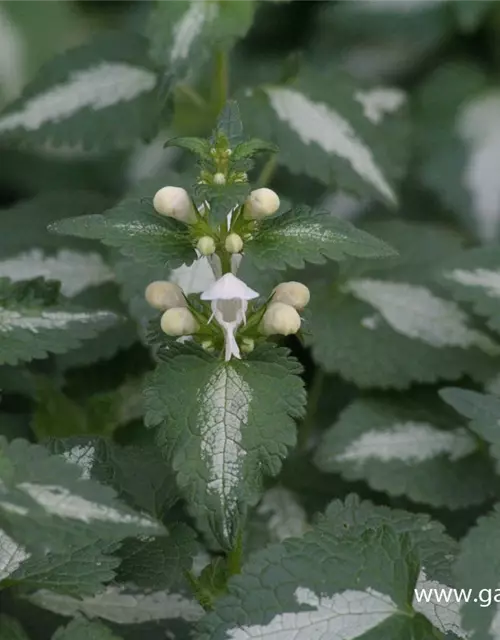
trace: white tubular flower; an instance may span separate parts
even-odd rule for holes
[[[225,247],[228,252],[232,254],[240,253],[243,248],[243,240],[239,235],[235,233],[230,233],[227,237],[225,241]]]
[[[145,298],[149,305],[156,309],[163,310],[175,307],[183,307],[187,306],[187,303],[181,288],[177,285],[171,282],[165,281],[154,281],[148,285],[145,291]]]
[[[301,319],[297,311],[290,305],[279,302],[272,302],[267,308],[261,321],[260,330],[264,335],[280,334],[285,336],[297,333],[300,328],[301,323]]]
[[[226,273],[200,296],[202,300],[211,301],[212,315],[210,322],[214,317],[223,329],[225,340],[225,360],[229,361],[232,357],[241,358],[240,351],[235,338],[235,334],[239,326],[246,321],[246,312],[249,300],[256,298],[260,295],[231,273]]]
[[[273,302],[281,302],[291,306],[300,311],[310,302],[310,293],[308,287],[299,282],[291,281],[289,282],[280,283],[274,290]]]
[[[261,188],[252,191],[246,201],[243,210],[243,214],[246,219],[261,219],[275,213],[279,208],[280,204],[280,200],[277,194],[273,190],[266,188]]]
[[[178,187],[167,186],[160,189],[155,195],[153,201],[153,205],[155,209],[159,214],[171,217],[188,224],[194,223],[197,220],[194,206],[190,197],[185,189]]]
[[[212,255],[215,251],[216,247],[215,242],[213,238],[209,236],[204,236],[199,239],[196,247],[202,256],[207,256]]]
[[[170,308],[162,315],[161,322],[161,328],[168,335],[177,337],[190,335],[197,332],[199,328],[199,325],[191,312],[186,307]]]

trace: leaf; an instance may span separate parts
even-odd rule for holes
[[[102,215],[81,216],[60,221],[50,226],[50,230],[63,235],[72,235],[84,238],[97,239],[110,246],[117,247],[122,254],[153,267],[177,266],[183,262],[190,263],[196,256],[186,225],[171,218],[157,214],[153,208],[151,200],[127,198]]]
[[[185,350],[169,360],[161,363],[149,377],[145,390],[147,427],[160,426],[158,442],[170,455],[179,485],[183,490],[189,503],[208,519],[215,534],[224,546],[230,545],[237,531],[239,515],[245,504],[253,504],[259,495],[263,474],[276,475],[289,448],[294,445],[296,436],[293,419],[302,416],[305,396],[298,363],[283,349],[266,345],[251,354],[247,360],[224,363],[200,351]]]
[[[208,158],[210,151],[210,144],[208,140],[202,138],[188,137],[177,137],[169,140],[165,143],[164,147],[176,147],[185,149],[194,153],[202,158]]]
[[[240,142],[234,149],[231,158],[235,160],[252,157],[259,153],[278,153],[278,147],[272,143],[256,138],[249,139],[251,140]]]
[[[17,570],[22,563],[29,558],[31,554],[22,546],[18,544],[3,531],[0,528],[0,583],[17,571]]]
[[[243,124],[241,119],[239,107],[237,102],[233,100],[229,100],[224,107],[218,119],[216,127],[216,136],[223,136],[230,147],[240,144],[243,140]]]
[[[197,71],[212,51],[214,46],[226,48],[230,47],[236,39],[245,35],[252,23],[255,4],[250,0],[234,3],[229,3],[217,0],[211,2],[201,3],[196,0],[189,2],[173,0],[167,3],[158,2],[151,13],[148,30],[151,43],[151,53],[154,59],[167,69],[170,77],[176,79],[183,79]]]
[[[66,626],[58,629],[52,637],[52,640],[121,640],[119,636],[115,635],[109,628],[99,622],[90,622],[82,617],[77,617]]]
[[[471,303],[476,313],[487,318],[487,324],[494,330],[500,333],[500,272],[499,245],[490,245],[469,250],[457,255],[453,260],[445,263],[439,270],[437,275],[439,283],[447,289],[456,300]]]
[[[455,572],[459,587],[463,588],[478,596],[462,606],[462,619],[464,628],[470,632],[469,640],[482,640],[486,638],[497,638],[500,615],[500,609],[498,605],[498,589],[500,574],[499,550],[500,512],[500,505],[497,504],[494,509],[489,515],[479,518],[477,525],[470,530],[462,541],[460,553],[455,568]]]
[[[235,206],[242,205],[248,196],[251,188],[248,183],[237,183],[224,185],[208,184],[199,184],[195,187],[197,196],[202,200],[209,202],[210,210],[210,219],[216,223],[220,223],[226,220],[228,214]]]
[[[204,612],[194,600],[179,593],[172,593],[165,591],[156,591],[144,593],[136,590],[124,589],[114,586],[109,586],[101,593],[93,597],[78,599],[45,590],[38,591],[27,597],[32,603],[61,615],[70,616],[80,613],[89,618],[101,618],[119,624],[128,625],[170,619],[177,619],[193,622],[199,619]]]
[[[0,363],[5,364],[15,364],[20,361],[46,357],[48,353],[64,353],[70,349],[80,346],[83,340],[94,337],[100,332],[117,323],[121,319],[114,312],[100,310],[85,310],[65,302],[57,302],[57,295],[54,295],[54,283],[37,280],[12,283],[6,279],[0,279]]]
[[[215,611],[202,620],[200,640],[243,640],[249,638],[285,638],[303,635],[310,640],[321,640],[328,637],[350,639],[369,637],[374,640],[390,638],[429,638],[437,634],[428,618],[412,609],[411,595],[418,576],[418,557],[407,536],[399,536],[389,527],[366,531],[360,536],[346,536],[340,539],[323,531],[312,531],[300,539],[291,539],[253,555],[240,576],[233,577],[229,583],[229,594],[216,602]]]
[[[490,453],[495,461],[497,473],[500,473],[500,399],[492,395],[488,395],[465,389],[455,388],[446,388],[439,391],[441,398],[451,406],[459,413],[470,420],[469,428],[478,435],[490,445]]]
[[[346,256],[353,256],[363,258],[390,257],[397,255],[390,246],[347,222],[325,212],[315,212],[306,207],[302,207],[264,221],[248,241],[245,241],[245,256],[250,258],[259,269],[266,270],[270,269],[303,268],[306,262],[321,264],[327,259],[341,260]]]
[[[401,403],[367,399],[355,400],[341,415],[338,422],[325,432],[315,456],[316,463],[322,471],[341,473],[348,480],[366,480],[373,489],[395,496],[405,495],[414,501],[431,505],[435,507],[462,508],[483,502],[491,498],[495,490],[496,482],[489,460],[479,450],[475,438],[462,427],[457,426],[438,410],[428,403],[426,409]]]
[[[158,121],[156,100],[157,74],[146,53],[147,41],[127,30],[100,36],[89,43],[60,55],[46,65],[15,102],[0,117],[0,137],[11,142],[40,146],[48,142],[52,145],[81,146],[85,148],[110,148],[127,146],[138,139],[151,136],[155,131]]]
[[[82,478],[82,470],[76,465],[66,462],[62,457],[51,455],[44,447],[30,444],[23,440],[15,440],[9,443],[0,437],[0,478],[2,482],[0,494],[0,525],[6,529],[6,533],[28,549],[45,549],[45,553],[63,553],[78,544],[83,545],[96,538],[111,543],[133,535],[161,535],[164,531],[161,525],[147,516],[136,513],[116,499],[116,494],[111,488],[102,486],[93,480]]]
[[[246,130],[259,137],[272,140],[281,148],[278,160],[294,173],[307,175],[326,184],[332,184],[362,196],[374,197],[393,206],[398,202],[392,180],[394,172],[389,165],[386,151],[388,143],[379,125],[374,123],[373,114],[362,105],[366,100],[360,87],[338,69],[328,69],[328,73],[319,73],[310,66],[303,69],[294,82],[288,86],[270,85],[263,88],[245,90],[239,98]],[[392,110],[397,111],[406,101],[402,93]],[[359,92],[363,100],[356,99]],[[405,140],[398,147],[406,145]],[[398,154],[397,163],[401,161]]]
[[[30,640],[26,634],[18,621],[4,614],[0,614],[0,640]]]

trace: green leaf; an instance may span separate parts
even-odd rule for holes
[[[444,413],[427,401],[424,409],[419,403],[409,404],[367,399],[361,399],[353,402],[341,415],[337,423],[325,432],[315,456],[316,463],[322,471],[341,473],[348,480],[366,480],[373,489],[395,496],[405,495],[415,502],[424,503],[437,507],[462,508],[491,499],[497,485],[490,461],[478,448],[476,439],[462,427],[458,426]]]
[[[239,107],[237,102],[233,100],[229,100],[224,107],[218,119],[216,127],[216,136],[223,136],[230,148],[237,145],[243,141],[243,124],[241,119]]]
[[[412,638],[422,640],[432,637],[440,637],[430,620],[444,632],[451,631],[453,625],[447,620],[442,622],[430,611],[424,613],[412,608],[412,594],[419,571],[418,556],[408,536],[398,535],[388,526],[354,535],[338,538],[322,530],[312,531],[300,539],[291,539],[253,555],[240,576],[233,577],[229,583],[229,594],[216,602],[215,611],[202,620],[200,640],[294,637],[306,633],[308,640],[319,640],[339,637],[384,640],[388,638]]]
[[[277,153],[279,149],[275,144],[256,138],[254,138],[240,143],[234,148],[231,158],[235,160],[252,157],[259,153]]]
[[[113,312],[101,310],[88,310],[77,307],[64,301],[58,302],[57,288],[54,282],[44,282],[40,279],[13,283],[1,277],[0,282],[0,364],[15,364],[20,361],[46,357],[48,353],[64,353],[73,348],[79,347],[83,340],[93,337],[115,324],[121,319]]]
[[[18,621],[4,614],[0,614],[0,640],[30,640],[26,634]]]
[[[169,140],[165,143],[164,147],[176,147],[185,149],[194,153],[202,158],[209,158],[210,150],[211,146],[208,140],[202,138],[190,137],[177,137]]]
[[[83,238],[97,239],[110,246],[117,247],[124,255],[154,267],[177,266],[182,263],[189,263],[196,257],[187,226],[169,217],[160,215],[155,212],[150,199],[127,198],[113,208],[101,215],[83,216],[63,220],[49,226],[50,230],[63,235],[72,235]]]
[[[472,304],[474,310],[477,314],[487,318],[487,324],[494,330],[500,333],[500,260],[499,255],[500,245],[489,245],[473,249],[460,253],[452,260],[448,261],[441,266],[437,274],[439,283],[449,290],[454,299]]]
[[[213,222],[218,223],[225,221],[229,212],[236,206],[244,203],[250,192],[251,188],[249,184],[245,183],[236,183],[223,185],[209,184],[198,184],[195,188],[197,196],[204,201],[208,201],[210,206],[210,218]]]
[[[479,518],[477,525],[470,530],[461,542],[461,547],[455,570],[458,586],[470,591],[474,596],[478,595],[480,599],[472,600],[462,605],[461,614],[464,628],[471,633],[467,637],[471,640],[481,640],[494,638],[497,632],[500,613],[498,602],[498,588],[500,576],[500,506],[498,503],[489,515]]]
[[[393,112],[398,112],[405,102],[405,95],[399,89],[390,93],[390,97],[382,100],[354,82],[336,67],[321,73],[307,66],[290,86],[269,85],[259,89],[246,89],[238,97],[246,130],[261,138],[275,142],[281,151],[278,160],[294,173],[307,175],[326,184],[331,184],[363,196],[375,197],[393,206],[398,202],[394,187],[394,178],[401,178],[401,155],[399,150],[407,147],[406,135],[397,145],[396,157],[391,164],[388,160],[388,138],[382,121]],[[386,109],[375,108],[376,101],[382,104],[392,105]]]
[[[342,260],[346,255],[363,258],[391,257],[396,255],[395,251],[386,243],[355,227],[348,222],[335,217],[327,212],[313,211],[306,207],[302,207],[264,221],[250,239],[245,242],[245,255],[249,257],[259,269],[266,270],[270,269],[303,268],[306,262],[321,264],[327,259]]]
[[[90,622],[81,616],[71,621],[67,626],[59,628],[52,637],[52,640],[121,640],[121,638],[113,633],[108,627],[99,622]]]
[[[85,148],[110,148],[127,146],[139,139],[154,134],[158,121],[156,98],[157,74],[147,56],[147,41],[130,31],[123,30],[101,36],[82,46],[64,53],[48,63],[14,103],[0,117],[0,137],[11,142],[40,146],[45,144],[74,146],[79,145]]]
[[[492,395],[488,395],[465,389],[455,388],[446,388],[439,391],[441,398],[451,406],[459,413],[470,420],[469,428],[478,435],[490,445],[490,453],[495,460],[497,473],[500,473],[500,399]]]
[[[199,70],[215,46],[226,49],[231,46],[236,39],[245,35],[252,23],[255,6],[253,0],[243,0],[237,3],[229,3],[222,0],[212,0],[201,3],[196,0],[189,2],[182,0],[169,0],[169,2],[158,2],[151,13],[148,30],[151,43],[151,53],[154,59],[167,69],[170,77],[176,79],[181,79]]]
[[[192,507],[208,519],[215,534],[224,546],[230,546],[238,527],[239,514],[246,504],[255,503],[260,491],[263,474],[276,475],[289,448],[295,444],[296,435],[293,418],[302,416],[305,397],[302,380],[297,375],[302,371],[297,361],[289,356],[287,350],[265,345],[242,361],[221,362],[201,351],[184,350],[166,362],[162,362],[150,376],[145,389],[147,427],[160,426],[158,442],[169,453],[179,483]]]

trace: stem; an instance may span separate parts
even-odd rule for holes
[[[242,565],[243,546],[242,535],[241,530],[237,536],[236,540],[235,545],[227,555],[227,566],[229,577],[240,573]]]
[[[302,423],[298,436],[298,444],[299,448],[304,450],[307,449],[309,439],[313,430],[314,422],[319,401],[321,396],[325,375],[324,371],[318,367],[315,372],[313,378],[309,391],[306,415]]]
[[[221,261],[222,271],[222,275],[233,272],[232,271],[231,266],[231,258],[230,254],[226,251],[221,251],[221,252],[219,256]]]
[[[264,187],[271,179],[277,166],[277,155],[273,154],[267,161],[264,166],[257,180],[257,187]]]
[[[215,73],[213,89],[213,104],[216,114],[220,114],[225,104],[226,104],[229,92],[229,83],[228,60],[226,51],[220,49],[215,52]]]
[[[178,93],[183,94],[187,98],[195,105],[200,109],[206,109],[207,103],[205,99],[195,90],[191,87],[184,84],[179,84],[177,88]]]

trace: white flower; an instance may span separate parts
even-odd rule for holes
[[[213,238],[209,236],[204,236],[199,239],[196,247],[202,256],[207,256],[211,255],[215,252],[216,248],[215,242]]]
[[[241,358],[240,351],[235,338],[236,330],[242,323],[246,323],[246,312],[249,300],[256,298],[260,295],[249,287],[241,280],[230,273],[226,273],[199,297],[203,300],[211,301],[212,314],[209,323],[214,317],[223,329],[225,340],[225,360],[229,361],[231,357]]]
[[[194,206],[188,193],[185,189],[178,187],[168,186],[160,189],[155,195],[153,201],[154,208],[159,214],[171,217],[185,223],[193,223],[197,220]]]
[[[145,298],[149,305],[156,309],[163,310],[170,308],[187,306],[186,300],[180,287],[176,284],[166,281],[154,281],[148,285],[145,291]]]
[[[235,233],[230,233],[227,237],[225,241],[225,247],[228,252],[232,254],[240,253],[243,248],[243,240],[239,235]]]
[[[299,282],[291,281],[281,283],[274,288],[273,302],[281,302],[289,305],[300,311],[310,302],[310,293],[308,287]]]
[[[162,316],[161,321],[161,329],[167,334],[173,336],[183,336],[190,335],[197,332],[199,328],[199,325],[190,310],[185,307],[167,309]]]
[[[297,333],[300,328],[301,323],[301,319],[295,308],[287,304],[280,302],[271,302],[265,312],[261,322],[260,329],[264,335],[280,334],[285,336]]]
[[[268,188],[259,188],[251,192],[246,201],[244,207],[244,217],[247,219],[260,219],[274,214],[279,208],[280,204],[280,200],[277,194],[272,190]]]

